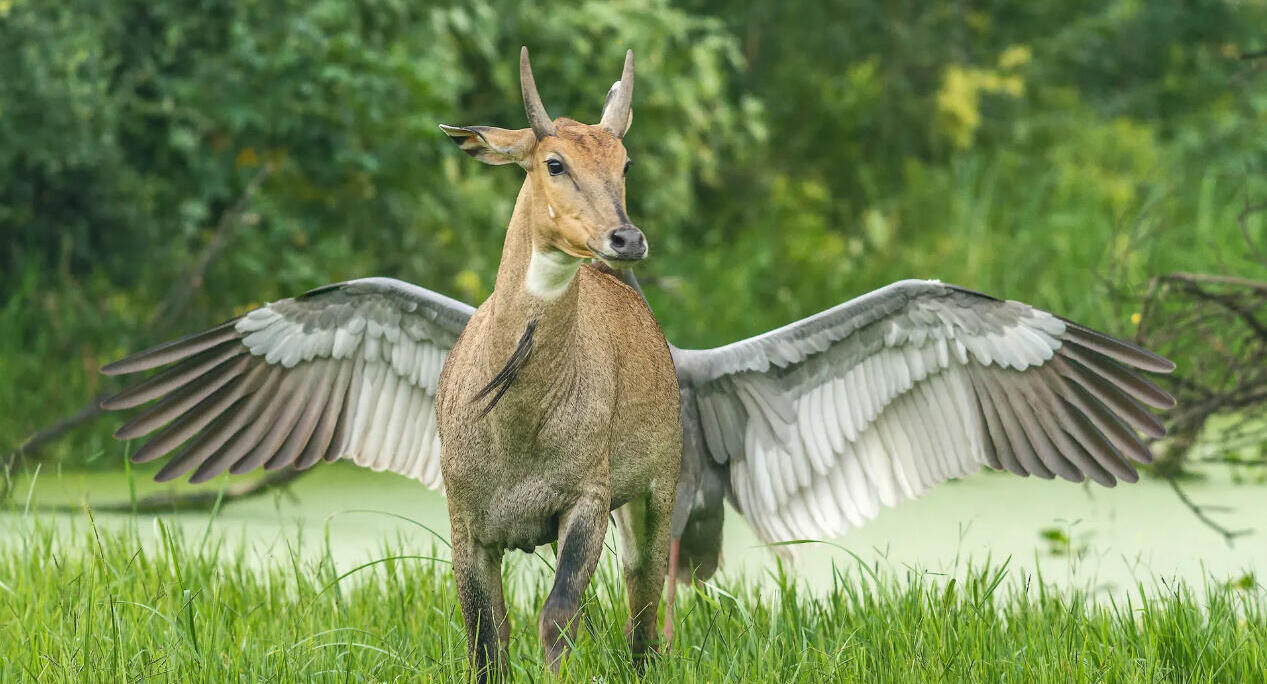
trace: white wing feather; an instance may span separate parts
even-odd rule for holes
[[[1153,407],[1167,407],[1172,399],[1134,373],[1138,369],[1167,373],[1173,366],[1160,357],[1016,302],[1004,302],[935,282],[907,280],[773,332],[718,349],[701,351],[673,349],[681,381],[691,386],[706,456],[729,466],[733,501],[767,541],[836,536],[875,517],[880,509],[923,494],[942,481],[972,474],[995,456],[1016,473],[1081,480],[1087,474],[1106,484],[1135,474],[1122,456],[1145,462],[1150,455],[1132,431],[1121,446],[1087,424],[1104,422],[1103,410],[1136,429],[1155,434],[1161,429],[1150,413],[1112,397],[1092,396],[1097,382],[1082,371],[1100,376],[1119,390]],[[1053,414],[1029,383],[1040,382],[1061,403]],[[1062,447],[1084,456],[1078,469],[1058,453]],[[1091,354],[1094,367],[1080,369],[1070,359]],[[737,440],[726,416],[737,416],[742,438]]]
[[[156,437],[136,454],[141,461],[159,457],[188,439],[191,446],[165,464],[158,478],[170,479],[197,468],[192,480],[203,481],[230,467],[234,473],[267,464],[269,468],[298,463],[300,455],[311,452],[303,468],[313,464],[312,453],[329,461],[344,457],[373,470],[388,470],[418,479],[431,488],[442,488],[434,411],[438,378],[448,352],[473,311],[472,307],[415,286],[389,279],[373,278],[326,286],[301,297],[268,304],[215,329],[142,352],[102,369],[108,373],[129,373],[175,364],[155,378],[173,374],[182,381],[163,384],[162,391],[144,389],[156,383],[149,380],[102,403],[109,408],[128,408],[165,395],[168,396],[119,430],[127,437],[140,436],[165,425],[193,427],[181,439]],[[175,401],[184,395],[198,398],[203,387],[213,393],[202,402]],[[239,390],[245,401],[219,390],[222,386]]]

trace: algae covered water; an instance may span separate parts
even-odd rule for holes
[[[924,498],[882,511],[878,519],[838,539],[783,548],[791,558],[787,567],[810,591],[821,592],[833,585],[833,567],[848,568],[860,563],[905,574],[953,575],[969,563],[1009,561],[1011,573],[1041,573],[1044,583],[1109,595],[1160,579],[1181,578],[1198,585],[1211,577],[1218,581],[1239,581],[1267,567],[1267,486],[1235,483],[1224,468],[1184,484],[1187,495],[1228,528],[1253,530],[1229,546],[1222,537],[1200,523],[1164,481],[1146,477],[1139,483],[1111,489],[990,473],[941,485]],[[214,532],[227,549],[243,548],[252,564],[287,558],[293,546],[305,554],[329,556],[339,567],[350,567],[375,557],[387,541],[420,552],[447,554],[448,516],[444,497],[404,477],[337,464],[324,466],[294,482],[290,488],[225,506],[215,514],[195,512],[159,516],[197,539]],[[84,521],[85,513],[39,513],[39,506],[118,503],[129,501],[129,479],[121,473],[46,473],[19,482],[8,512],[0,514],[0,539],[23,535],[33,519],[71,528]],[[759,540],[732,508],[725,527],[723,578],[773,582],[779,558]],[[135,527],[142,540],[155,538],[152,517],[95,513],[95,523],[102,528]],[[547,571],[553,555],[546,546],[535,557],[515,552],[508,555],[516,567]],[[155,485],[138,472],[135,483],[139,496],[173,487]],[[203,487],[221,487],[223,479]]]

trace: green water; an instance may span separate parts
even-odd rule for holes
[[[942,485],[923,498],[883,512],[875,521],[830,543],[797,546],[791,568],[813,588],[822,589],[832,582],[832,565],[855,566],[858,558],[893,570],[953,574],[970,560],[1011,558],[1012,572],[1019,577],[1041,570],[1044,581],[1067,587],[1092,587],[1106,596],[1163,578],[1178,577],[1199,583],[1205,578],[1232,579],[1267,568],[1267,486],[1235,484],[1222,468],[1185,486],[1194,502],[1220,506],[1212,515],[1230,527],[1255,530],[1231,546],[1197,520],[1163,481],[1148,480],[1111,489],[989,473]],[[323,467],[295,482],[288,493],[277,492],[224,507],[214,519],[204,512],[162,515],[198,540],[209,531],[227,540],[225,553],[244,548],[252,563],[287,562],[292,546],[309,555],[329,553],[341,569],[376,557],[384,541],[397,541],[420,553],[447,553],[448,517],[444,498],[403,477],[339,464]],[[128,478],[118,473],[44,473],[20,482],[9,512],[0,514],[0,541],[26,533],[36,519],[74,531],[88,529],[84,513],[22,512],[50,504],[103,504],[128,500]],[[768,580],[777,560],[736,513],[728,511],[722,572],[759,581]],[[155,539],[153,517],[95,513],[98,526],[136,525],[143,539]],[[514,551],[515,572],[545,571],[549,548],[538,559]],[[1058,528],[1070,541],[1065,553],[1057,553],[1039,531]],[[139,474],[136,485],[140,495],[169,488],[142,481]]]

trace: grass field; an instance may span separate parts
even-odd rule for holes
[[[90,520],[57,531],[37,520],[15,516],[5,519],[30,530],[0,545],[0,680],[9,681],[459,681],[465,676],[464,632],[447,561],[388,543],[364,564],[338,568],[332,558],[290,547],[288,561],[263,565],[253,560],[244,542],[231,549],[213,530],[193,538],[175,533],[161,520],[153,520],[159,543],[143,544],[137,530],[98,529]],[[676,643],[646,674],[646,682],[707,681],[1115,681],[1259,682],[1267,668],[1267,592],[1249,577],[1237,586],[1160,583],[1138,587],[1125,598],[1109,602],[1057,591],[1004,563],[964,570],[954,578],[877,573],[863,565],[837,569],[835,587],[821,596],[809,596],[785,575],[776,581],[680,591]],[[626,611],[615,558],[607,553],[586,600],[579,646],[562,673],[562,681],[633,681],[622,632]],[[547,590],[542,574],[520,572],[506,576],[511,606],[513,667],[516,681],[549,681],[536,640],[535,613]]]

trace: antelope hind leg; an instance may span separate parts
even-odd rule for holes
[[[559,544],[554,585],[545,603],[540,617],[539,632],[548,665],[557,674],[563,657],[575,639],[577,628],[577,615],[581,599],[593,573],[602,549],[607,527],[609,503],[595,496],[582,499],[567,512],[560,523]]]
[[[674,538],[670,543],[668,561],[668,569],[666,575],[667,589],[665,599],[665,617],[663,629],[664,645],[666,650],[671,649],[673,641],[675,612],[675,601],[680,548],[680,539]]]
[[[453,566],[467,637],[469,663],[473,680],[481,682],[505,678],[508,673],[508,664],[505,652],[509,641],[509,632],[501,580],[502,550],[475,545],[466,534],[455,529],[452,538]]]
[[[630,620],[626,627],[626,634],[635,666],[640,671],[644,668],[647,655],[658,651],[657,642],[657,611],[667,571],[672,505],[672,497],[657,497],[652,493],[628,503],[618,511],[624,574],[626,583],[630,613]]]

